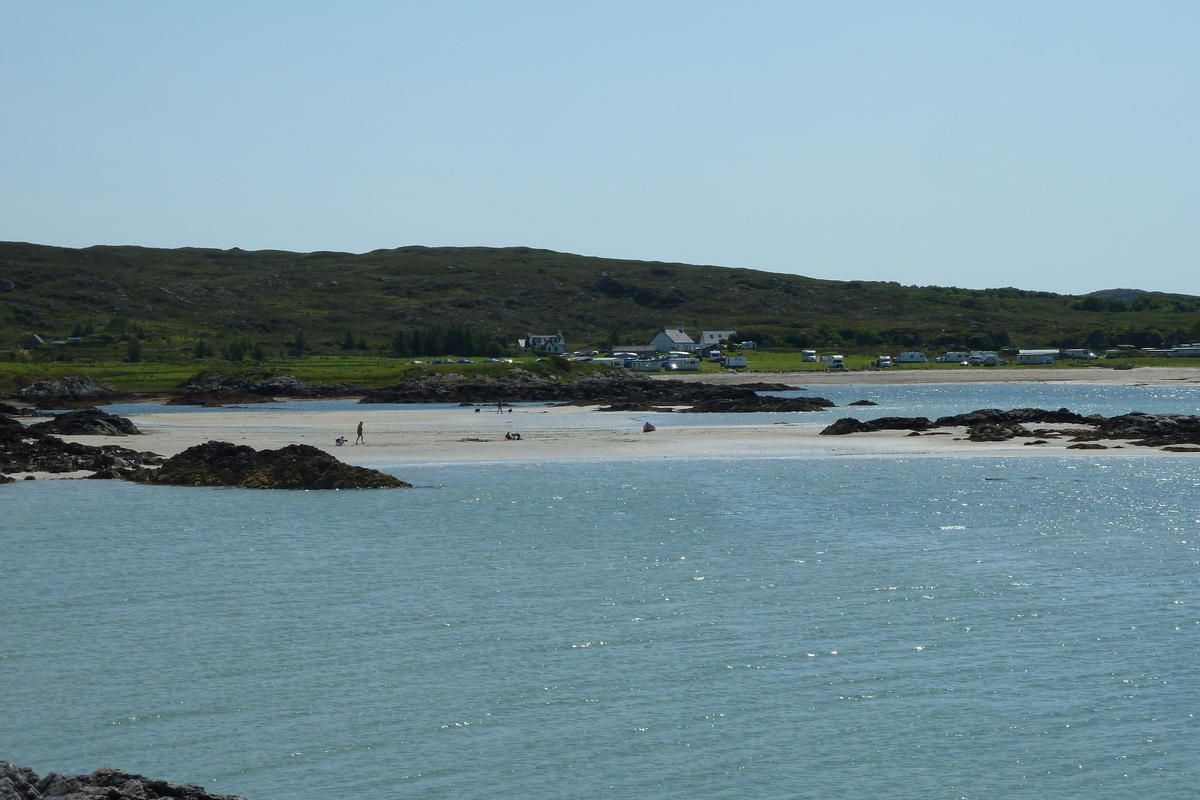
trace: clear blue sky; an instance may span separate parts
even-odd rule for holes
[[[1012,286],[1076,293],[1117,286],[1200,294],[1200,4],[1193,2],[382,2],[0,2],[0,239],[68,246],[119,244],[363,251],[407,245],[526,245],[600,256],[735,266],[829,278],[980,287]]]

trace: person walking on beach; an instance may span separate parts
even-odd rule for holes
[[[357,427],[357,437],[355,443],[356,445],[361,443],[365,445],[365,440],[363,434],[363,422],[359,420]]]

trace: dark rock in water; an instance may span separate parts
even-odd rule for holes
[[[4,474],[0,474],[0,485],[11,483],[15,483],[16,479]]]
[[[994,424],[1075,423],[1084,424],[1088,423],[1088,418],[1063,408],[1056,411],[1032,408],[1023,408],[1007,411],[996,409],[983,409],[962,414],[938,418],[933,427],[968,426],[983,424]]]
[[[376,470],[348,465],[319,449],[306,445],[292,445],[276,450],[257,451],[250,447],[223,442],[211,441],[204,444],[194,446],[167,460],[159,470],[140,473],[134,479],[140,482],[161,485],[196,486],[214,486],[269,489],[327,489],[408,488],[410,484]]]
[[[716,399],[699,402],[690,408],[680,409],[685,412],[700,413],[811,412],[834,406],[833,402],[821,397],[785,398],[773,396],[761,396],[757,396],[734,399]]]
[[[110,414],[95,408],[90,407],[75,410],[56,416],[49,420],[29,426],[29,430],[62,435],[95,435],[114,436],[137,435],[141,433],[131,421],[126,418]]]
[[[1084,416],[1066,409],[1050,410],[1031,408],[1007,410],[983,409],[957,415],[942,417],[932,423],[922,418],[885,418],[864,422],[844,417],[820,432],[824,435],[832,435],[867,432],[884,428],[906,428],[910,420],[923,421],[926,427],[966,427],[971,441],[1004,441],[1017,437],[1042,437],[1046,439],[1069,435],[1075,443],[1070,449],[1108,449],[1105,445],[1094,444],[1097,440],[1128,439],[1137,445],[1156,447],[1177,447],[1200,446],[1200,416],[1176,414],[1149,414],[1137,412],[1106,418],[1098,414]],[[1024,425],[1033,423],[1069,424],[1088,426],[1082,430],[1027,429]],[[924,430],[919,426],[914,426],[913,430]]]
[[[1068,445],[1066,449],[1095,450],[1103,450],[1108,449],[1108,446],[1097,443],[1079,443]]]
[[[90,377],[68,376],[52,381],[41,381],[16,389],[13,393],[13,397],[43,407],[55,408],[64,407],[84,402],[92,404],[101,399],[115,395],[117,391],[114,387],[98,383]]]
[[[1152,446],[1193,444],[1200,445],[1200,416],[1173,414],[1147,414],[1138,412],[1112,417],[1098,421],[1097,431],[1104,438],[1134,439],[1141,440],[1134,443]]]
[[[849,403],[848,405],[853,406],[877,406],[878,403],[869,400],[860,400]]]
[[[674,408],[662,406],[653,406],[642,403],[630,402],[622,402],[607,406],[601,407],[597,410],[604,412],[675,412]]]
[[[881,430],[905,430],[922,431],[933,425],[927,417],[882,417],[874,420],[860,421],[855,418],[847,417],[838,420],[821,431],[819,435],[842,435],[863,432],[871,432]]]
[[[155,798],[176,798],[180,800],[245,800],[233,795],[212,795],[199,786],[184,784],[173,784],[163,780],[149,779],[141,775],[108,768],[101,768],[90,774],[69,776],[52,772],[41,778],[31,770],[5,761],[0,761],[0,800],[151,800]]]

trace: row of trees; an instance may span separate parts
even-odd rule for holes
[[[500,333],[478,331],[468,325],[444,327],[434,326],[399,330],[392,336],[391,351],[399,357],[453,355],[495,357],[504,355],[509,341]]]

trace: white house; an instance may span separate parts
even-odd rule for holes
[[[560,330],[556,335],[536,335],[529,332],[525,339],[518,340],[518,346],[523,349],[527,349],[549,353],[565,353],[565,340]]]
[[[699,343],[702,347],[716,346],[722,342],[727,341],[735,335],[737,331],[702,331]]]
[[[668,353],[673,350],[690,351],[697,349],[698,345],[693,339],[684,332],[682,325],[675,329],[664,329],[658,333],[650,340],[649,344],[655,347],[658,352]]]

